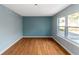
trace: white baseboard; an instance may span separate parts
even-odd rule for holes
[[[16,43],[21,39],[24,37],[21,37],[14,42],[11,43],[13,44],[11,44],[6,48],[2,51],[1,50],[0,55],[10,48],[10,47]]]
[[[52,36],[23,36],[23,38],[52,38]]]
[[[58,41],[57,41],[55,37],[52,36],[53,39],[60,45],[68,52],[72,55],[75,55],[71,52],[63,45]]]

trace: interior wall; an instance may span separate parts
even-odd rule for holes
[[[21,38],[23,33],[22,32],[22,17],[19,15],[15,13],[9,9],[1,5],[0,6],[0,52],[7,48],[9,46],[15,41],[16,41],[16,40]]]
[[[51,36],[52,34],[51,30],[52,32],[52,17],[23,17],[23,35],[26,36]]]
[[[76,47],[76,42],[75,44],[72,40],[66,39],[64,39],[58,36],[57,35],[57,18],[60,17],[66,16],[73,13],[78,12],[79,12],[79,4],[74,4],[76,5],[71,5],[65,9],[58,13],[54,16],[53,15],[52,24],[52,28],[53,32],[52,30],[52,35],[63,47],[64,45],[64,48],[68,50],[71,54],[79,54],[78,50],[79,52],[79,46],[77,45]]]

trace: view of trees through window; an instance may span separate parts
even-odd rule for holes
[[[59,17],[59,35],[61,33],[62,36],[64,36],[65,32],[64,33],[65,29],[65,17],[61,17],[60,19]]]
[[[68,15],[66,19],[64,18],[66,17],[62,17],[58,19],[59,23],[58,21],[58,34],[59,34],[68,38],[73,39],[79,39],[79,12],[75,13]],[[67,21],[66,22],[66,20],[67,20]]]
[[[77,39],[79,36],[79,12],[77,13],[73,13],[75,14],[68,15],[68,37],[73,39]]]

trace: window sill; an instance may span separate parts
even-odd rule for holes
[[[67,41],[71,43],[71,44],[75,44],[74,45],[79,47],[79,39],[78,41],[67,38],[60,35],[56,35],[62,39]]]

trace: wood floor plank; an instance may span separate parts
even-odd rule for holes
[[[24,38],[22,39],[15,44],[1,55],[68,55],[70,54],[57,43],[52,39],[50,38],[42,38],[44,39],[40,38]]]

